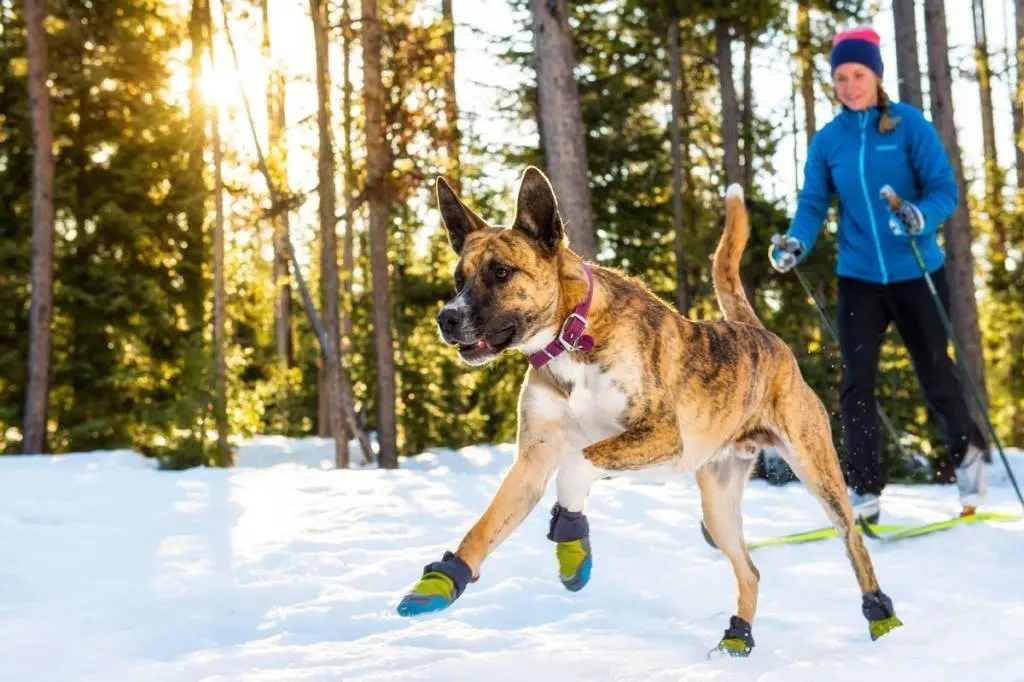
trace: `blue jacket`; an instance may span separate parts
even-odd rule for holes
[[[884,134],[878,131],[879,108],[856,112],[845,108],[812,139],[805,168],[804,183],[789,233],[801,241],[809,252],[821,230],[833,193],[839,197],[838,275],[883,284],[919,278],[922,274],[906,236],[897,236],[890,230],[888,205],[880,196],[880,189],[888,183],[901,198],[916,204],[926,220],[924,229],[915,239],[930,273],[943,265],[945,257],[937,241],[937,229],[953,213],[958,201],[958,190],[953,171],[937,132],[921,111],[907,104],[892,103],[889,114],[901,120],[895,130]]]

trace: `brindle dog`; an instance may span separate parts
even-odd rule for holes
[[[697,472],[704,522],[714,541],[731,562],[738,585],[737,611],[716,651],[745,656],[753,646],[751,627],[757,604],[759,574],[751,560],[742,533],[741,497],[760,449],[775,447],[822,505],[842,537],[863,596],[862,608],[874,639],[900,624],[886,595],[881,592],[849,503],[825,408],[803,378],[790,347],[762,325],[748,301],[739,277],[739,262],[750,233],[742,189],[735,184],[727,191],[725,228],[713,258],[713,283],[725,321],[690,321],[637,281],[609,268],[587,264],[568,247],[552,187],[541,171],[528,167],[521,180],[512,227],[491,226],[469,209],[439,177],[436,194],[452,248],[460,256],[455,272],[456,295],[437,316],[441,334],[468,364],[481,365],[512,348],[532,356],[519,399],[517,456],[488,508],[465,536],[455,553],[427,566],[423,578],[403,600],[398,611],[406,616],[447,607],[478,575],[485,558],[521,523],[542,497],[551,475],[556,472],[557,500],[550,537],[558,542],[564,582],[569,589],[582,588],[590,574],[589,528],[582,510],[593,483],[612,473],[660,466],[666,473]],[[556,341],[585,300],[590,304],[584,315],[593,346],[586,350],[578,334],[563,344]],[[565,576],[567,563],[581,574]]]

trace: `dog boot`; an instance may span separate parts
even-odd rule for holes
[[[547,537],[556,543],[556,554],[559,565],[559,576],[562,583],[568,590],[575,592],[583,588],[589,580],[592,567],[592,556],[589,538],[589,525],[585,515],[581,512],[570,512],[556,502],[551,512],[552,516]]]
[[[723,638],[717,646],[708,654],[709,658],[715,657],[723,654],[735,657],[748,657],[755,645],[752,635],[752,627],[748,622],[737,616],[731,616],[729,628],[725,630]]]
[[[872,640],[876,640],[894,629],[903,625],[901,621],[895,614],[891,599],[880,590],[875,592],[864,594],[862,602],[862,612],[869,623],[869,629]]]
[[[423,576],[410,592],[404,596],[396,609],[400,616],[413,616],[445,609],[459,597],[472,579],[472,572],[468,565],[459,557],[450,552],[445,552],[441,561],[428,564],[424,569]]]

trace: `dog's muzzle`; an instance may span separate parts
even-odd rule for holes
[[[465,329],[465,309],[459,306],[454,306],[450,304],[442,308],[437,317],[437,322],[441,335],[445,342],[451,344],[468,342],[470,339],[466,338]]]

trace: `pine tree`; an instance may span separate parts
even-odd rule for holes
[[[362,24],[364,79],[363,93],[367,147],[367,185],[370,218],[369,233],[373,298],[374,346],[376,352],[377,422],[380,467],[398,468],[396,426],[396,387],[392,324],[391,287],[388,260],[388,217],[390,205],[388,170],[387,134],[384,125],[384,90],[381,61],[381,26],[376,0],[362,0]]]
[[[227,394],[226,331],[227,323],[225,269],[225,221],[223,167],[223,151],[218,107],[214,104],[211,109],[211,143],[213,148],[214,178],[214,245],[213,286],[214,293],[213,316],[213,347],[214,411],[217,434],[217,454],[214,462],[221,467],[231,466],[233,458],[228,441],[230,429],[227,414]],[[211,69],[216,64],[213,38],[214,26],[211,18],[208,26],[210,39],[209,44]]]
[[[342,385],[340,351],[340,304],[336,232],[337,230],[334,151],[331,129],[330,86],[330,69],[328,59],[328,15],[325,0],[310,0],[310,4],[316,49],[316,70],[317,74],[319,151],[318,160],[318,184],[320,228],[322,239],[322,255],[321,287],[325,304],[323,308],[326,339],[324,345],[327,392],[329,435],[334,439],[336,467],[347,468],[349,463],[348,444],[343,426]]]
[[[593,259],[597,251],[592,202],[587,174],[588,165],[587,150],[578,89],[574,72],[575,59],[568,25],[569,3],[565,0],[532,0],[534,50],[533,59],[537,77],[537,89],[546,166],[554,188],[571,247],[584,258]]]
[[[974,281],[974,259],[971,251],[972,235],[966,200],[961,200],[955,212],[945,225],[947,268],[951,298],[951,319],[955,333],[964,352],[964,361],[983,396],[987,396],[983,358]],[[925,0],[925,24],[927,37],[932,118],[952,163],[961,197],[967,197],[966,187],[953,112],[951,76],[949,62],[945,8],[941,0]],[[965,399],[974,407],[973,394],[965,381]]]
[[[25,453],[41,453],[46,451],[51,354],[53,310],[54,172],[52,108],[47,83],[49,75],[49,52],[45,26],[46,0],[25,0],[28,56],[28,75],[33,135],[32,226],[32,251],[31,304],[29,315],[28,383],[24,410],[23,448]]]
[[[915,0],[893,0],[892,9],[895,32],[895,41],[899,87],[899,100],[923,110],[922,80],[918,52]]]

